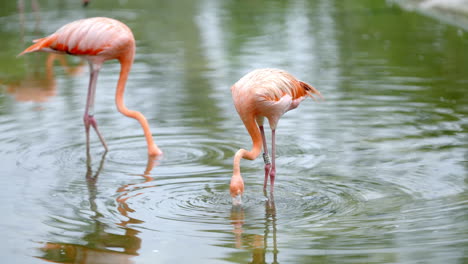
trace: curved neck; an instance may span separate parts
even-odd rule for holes
[[[159,155],[163,153],[160,150],[155,144],[153,140],[152,135],[148,123],[146,119],[140,112],[136,111],[130,110],[125,106],[124,101],[124,96],[125,88],[128,77],[131,67],[133,63],[134,51],[133,47],[127,54],[127,56],[122,56],[119,60],[121,65],[121,69],[116,91],[116,95],[115,100],[118,111],[124,115],[128,117],[136,119],[140,124],[142,126],[147,143],[148,149],[148,154],[151,156]]]
[[[252,139],[253,146],[250,151],[243,149],[238,150],[235,155],[234,159],[233,168],[233,176],[240,176],[240,163],[241,159],[253,160],[258,157],[261,151],[262,145],[262,140],[261,136],[260,131],[254,117],[252,117],[245,120],[244,124],[248,131]]]

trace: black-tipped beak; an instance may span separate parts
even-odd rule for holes
[[[83,2],[83,7],[87,7],[89,3],[89,2],[90,1],[86,0],[84,1]]]

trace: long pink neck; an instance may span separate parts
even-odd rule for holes
[[[245,125],[252,139],[253,145],[252,149],[249,151],[242,149],[238,150],[235,155],[233,165],[233,177],[240,177],[240,163],[241,159],[245,159],[252,160],[256,159],[259,155],[261,151],[262,145],[262,141],[260,131],[257,125],[254,116],[244,121],[244,125]]]
[[[145,117],[140,112],[136,111],[130,110],[125,106],[124,101],[124,93],[126,84],[131,67],[133,62],[134,52],[134,47],[127,54],[127,56],[120,57],[121,70],[120,75],[117,86],[115,99],[117,108],[119,112],[128,117],[136,119],[140,124],[142,126],[147,143],[148,149],[148,153],[150,156],[154,156],[162,154],[162,152],[156,145],[153,140],[151,132],[147,121]]]

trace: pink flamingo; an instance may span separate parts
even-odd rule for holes
[[[88,93],[84,116],[84,122],[86,133],[86,137],[87,149],[89,149],[89,130],[92,125],[106,151],[108,150],[107,145],[97,126],[97,122],[94,117],[94,104],[96,85],[98,75],[104,61],[115,59],[119,60],[121,67],[119,79],[117,85],[115,101],[118,111],[124,115],[135,119],[141,124],[147,142],[148,152],[149,156],[155,156],[163,153],[155,144],[146,118],[139,112],[128,109],[124,104],[124,96],[125,87],[131,67],[133,63],[135,52],[135,41],[132,32],[125,24],[113,19],[101,17],[78,20],[65,25],[55,32],[47,37],[36,40],[34,44],[18,55],[32,52],[41,51],[74,55],[83,57],[89,62],[90,70],[90,80],[88,89]]]
[[[313,98],[313,95],[321,96],[320,92],[310,85],[297,79],[287,72],[277,69],[257,69],[247,74],[234,84],[231,88],[232,95],[236,109],[246,128],[252,139],[253,147],[250,151],[243,149],[238,150],[235,155],[233,165],[233,174],[230,184],[230,193],[233,198],[234,203],[240,203],[240,198],[244,191],[244,183],[240,171],[240,161],[242,158],[250,160],[256,159],[260,153],[263,144],[265,168],[264,190],[265,191],[269,175],[271,192],[273,192],[276,172],[275,159],[275,132],[277,124],[280,118],[284,113],[297,107],[302,100],[309,96]],[[263,126],[265,117],[267,118],[272,132],[272,143],[271,162],[268,152]]]

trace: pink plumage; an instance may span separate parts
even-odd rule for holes
[[[87,103],[85,108],[84,121],[86,132],[87,149],[89,150],[89,132],[90,126],[93,127],[106,151],[108,150],[107,145],[98,128],[97,123],[94,117],[94,101],[97,78],[100,70],[104,61],[115,59],[119,60],[121,68],[116,94],[116,102],[117,108],[121,113],[138,121],[143,128],[148,148],[148,154],[152,156],[162,154],[161,150],[154,144],[147,120],[140,112],[130,110],[124,105],[123,96],[127,79],[132,65],[135,53],[135,41],[131,29],[121,22],[114,19],[102,17],[94,17],[75,21],[65,25],[49,36],[34,41],[35,43],[18,55],[39,51],[67,54],[80,56],[88,60],[91,70],[90,83],[88,89]]]
[[[265,165],[265,173],[264,188],[266,188],[268,177],[269,175],[271,191],[273,191],[275,177],[276,173],[275,158],[275,132],[277,124],[280,118],[284,113],[297,107],[301,101],[308,97],[321,96],[320,92],[310,85],[297,79],[285,71],[277,69],[257,69],[247,74],[234,84],[231,88],[234,104],[239,115],[251,137],[253,142],[253,147],[251,151],[241,149],[235,153],[233,168],[234,166],[233,174],[230,185],[230,192],[232,197],[239,199],[244,190],[244,185],[243,180],[240,174],[240,160],[243,158],[251,160],[257,158],[261,151],[263,145]],[[272,133],[272,149],[271,162],[269,155],[263,128],[264,118],[268,119]]]
[[[20,55],[31,52],[40,51],[63,53],[80,56],[97,56],[104,60],[117,59],[130,48],[135,45],[133,35],[130,29],[123,23],[114,19],[102,17],[91,18],[78,20],[65,25],[52,34],[47,37],[35,40],[35,44],[23,51]]]

